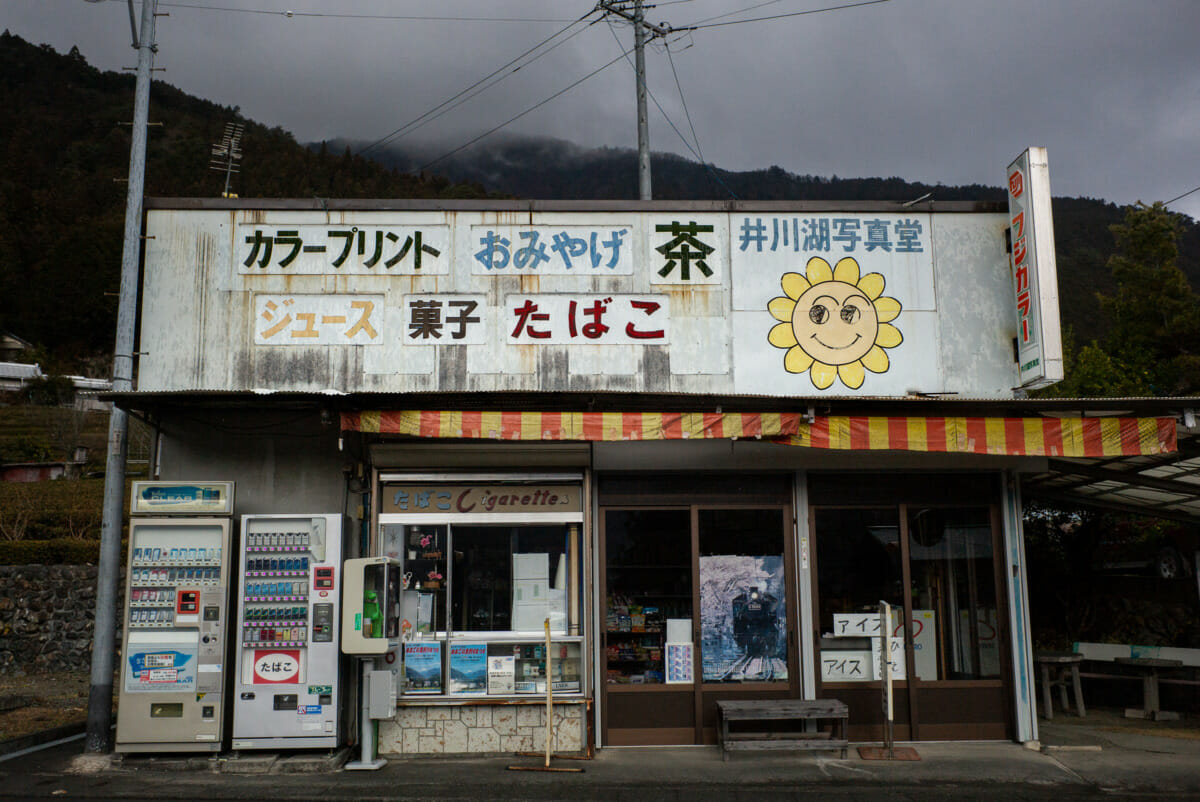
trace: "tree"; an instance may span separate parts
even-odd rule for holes
[[[1162,203],[1129,207],[1122,223],[1111,226],[1116,250],[1106,263],[1116,285],[1113,295],[1096,294],[1102,311],[1109,320],[1105,337],[1077,348],[1069,331],[1064,338],[1066,378],[1044,395],[1058,397],[1112,397],[1138,395],[1183,395],[1200,391],[1200,301],[1178,264],[1178,238],[1182,229],[1180,217],[1167,211]]]
[[[1154,395],[1180,395],[1200,391],[1200,302],[1177,263],[1179,220],[1160,203],[1130,207],[1123,224],[1112,226],[1118,251],[1107,263],[1119,288],[1113,296],[1100,296],[1101,307],[1113,324],[1107,336],[1108,353],[1127,365],[1140,365],[1146,370]]]

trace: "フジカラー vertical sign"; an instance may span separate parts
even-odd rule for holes
[[[1016,338],[1020,387],[1032,390],[1063,379],[1062,350],[1051,203],[1046,148],[1032,146],[1008,166],[1007,189],[1010,220],[1012,273],[1017,330]]]

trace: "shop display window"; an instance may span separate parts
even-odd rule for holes
[[[921,681],[1000,678],[999,638],[992,544],[993,530],[989,507],[919,507],[906,505],[898,508],[818,509],[814,511],[818,577],[820,672],[822,682],[871,682],[883,677],[880,602],[885,601],[893,607],[890,625],[892,639],[888,658],[893,678],[904,681],[909,673],[907,644],[911,642],[912,670]],[[906,613],[905,586],[906,576],[911,588]]]
[[[618,685],[693,681],[691,655],[693,605],[690,513],[686,510],[609,510],[606,514],[606,558],[607,596],[605,627],[607,683]],[[671,673],[666,662],[669,645],[687,646],[687,658],[675,659]]]
[[[910,507],[908,511],[909,555],[911,569],[914,618],[935,630],[936,654],[926,657],[927,668],[922,671],[922,655],[916,655],[921,679],[980,679],[1000,677],[1000,655],[990,513],[987,507],[963,508]]]
[[[576,524],[383,524],[383,553],[400,559],[403,565],[402,618],[403,638],[395,659],[401,666],[399,691],[404,696],[503,696],[545,693],[548,681],[556,693],[582,693],[582,641],[579,623],[580,526]],[[545,625],[548,619],[552,637],[550,660],[546,659]]]
[[[782,510],[777,509],[700,509],[698,513],[702,678],[705,683],[788,682],[787,635],[787,614]]]

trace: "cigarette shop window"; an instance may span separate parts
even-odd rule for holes
[[[581,526],[577,523],[463,523],[459,524],[383,524],[384,553],[402,560],[403,572],[400,692],[404,697],[428,695],[500,696],[545,693],[547,682],[553,682],[555,693],[581,692],[582,648],[580,609]],[[546,651],[545,628],[548,619],[552,638],[550,652]]]

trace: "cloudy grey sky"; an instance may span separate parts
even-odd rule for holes
[[[671,121],[690,138],[685,102],[705,159],[728,170],[779,166],[796,173],[846,177],[897,176],[913,181],[1001,185],[1006,164],[1029,144],[1049,147],[1052,191],[1119,202],[1169,200],[1200,185],[1200,3],[1195,0],[897,0],[755,22],[728,23],[847,5],[851,0],[661,0],[646,17],[679,29],[698,23],[710,26],[657,41],[647,52],[649,87]],[[256,121],[290,130],[302,141],[341,137],[370,141],[384,137],[592,11],[595,0],[357,0],[349,4],[303,0],[161,0],[156,75],[189,93],[234,106]],[[451,149],[535,105],[607,63],[633,44],[628,24],[600,22],[573,26],[551,42],[560,46],[411,135]],[[99,69],[134,65],[126,0],[0,0],[0,28],[65,52],[74,44]],[[636,146],[634,79],[630,65],[623,58],[505,129],[564,138],[585,145]],[[651,101],[652,149],[692,155]],[[1200,191],[1171,206],[1200,219]]]

